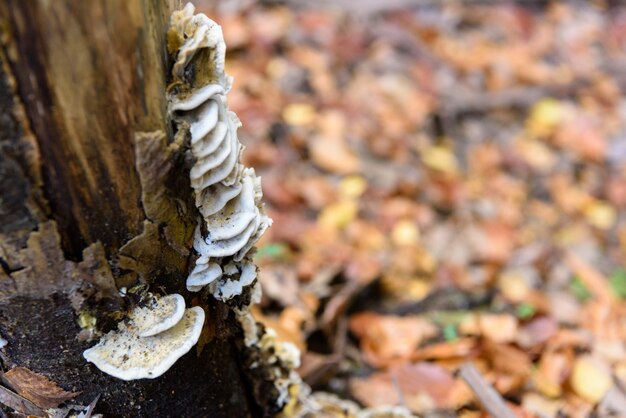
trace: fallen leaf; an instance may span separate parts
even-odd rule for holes
[[[315,119],[315,109],[310,104],[304,103],[294,103],[285,107],[283,114],[283,118],[285,122],[291,125],[298,126],[304,126],[312,124]]]
[[[391,233],[391,239],[394,244],[398,246],[416,245],[418,243],[420,235],[419,230],[415,222],[411,220],[400,220],[394,227]]]
[[[77,396],[80,392],[69,392],[64,390],[51,380],[24,367],[15,367],[4,374],[4,377],[10,386],[19,394],[42,408],[56,408],[62,403]]]
[[[385,372],[376,373],[366,378],[358,378],[350,380],[350,389],[354,396],[365,405],[370,407],[383,405],[396,404],[402,399],[407,407],[416,412],[425,412],[439,408],[449,407],[450,401],[450,390],[456,382],[451,373],[436,364],[422,362],[414,364],[405,363],[391,368]]]
[[[40,408],[28,400],[20,396],[15,393],[4,387],[0,386],[0,403],[9,407],[13,409],[19,413],[30,416],[39,417],[48,417],[45,411]]]
[[[535,103],[531,109],[527,122],[527,128],[533,136],[545,137],[551,134],[564,118],[565,114],[565,109],[561,102],[555,99],[549,98],[545,98]]]
[[[425,359],[439,360],[459,358],[463,358],[467,357],[476,350],[477,344],[476,340],[472,338],[459,338],[457,340],[429,345],[416,351],[412,357],[415,360],[427,360]]]
[[[368,186],[367,182],[363,177],[356,175],[349,175],[342,179],[339,184],[339,194],[341,198],[346,199],[355,199],[359,197],[364,193]]]
[[[606,230],[610,229],[615,223],[617,216],[615,208],[608,203],[596,200],[593,200],[584,206],[583,212],[589,223],[601,229]]]
[[[491,364],[496,371],[506,374],[513,375],[518,378],[525,378],[530,374],[531,366],[531,362],[529,358],[529,354],[519,349],[512,345],[494,343],[492,342],[486,342],[483,347],[484,351],[483,355],[486,361]]]
[[[568,252],[566,255],[565,260],[570,269],[577,275],[584,284],[598,300],[607,303],[611,303],[615,301],[615,297],[610,289],[608,280],[597,270],[581,258],[572,252]]]
[[[546,343],[549,339],[555,335],[558,330],[558,324],[553,318],[547,317],[538,317],[524,324],[519,331],[516,340],[519,345],[527,349],[533,348],[538,345]]]
[[[424,340],[433,337],[438,333],[438,329],[429,320],[419,317],[402,317],[365,312],[354,315],[349,319],[349,329],[359,338],[361,347],[368,361],[375,365],[386,365],[393,361],[408,359]]]
[[[357,214],[358,210],[358,206],[357,202],[350,200],[343,201],[332,204],[323,209],[319,216],[319,223],[325,227],[336,229],[341,229],[351,222]]]
[[[613,385],[610,371],[606,364],[597,358],[588,355],[584,355],[575,360],[570,380],[573,390],[580,396],[586,400],[594,404],[600,401]]]
[[[357,155],[353,152],[346,142],[346,123],[344,115],[335,111],[327,111],[317,117],[320,131],[319,135],[312,137],[308,142],[309,150],[311,159],[316,165],[325,170],[338,174],[353,174],[359,170],[361,162]]]
[[[523,409],[540,417],[556,417],[562,407],[563,401],[551,399],[536,393],[530,392],[523,395],[522,404]]]
[[[478,317],[478,324],[482,335],[494,342],[501,343],[506,343],[514,341],[518,332],[518,321],[515,316],[508,314],[503,314],[481,313]]]
[[[454,154],[450,149],[440,146],[435,146],[424,149],[422,152],[422,162],[428,167],[434,170],[450,175],[455,175],[458,171],[458,163]]]

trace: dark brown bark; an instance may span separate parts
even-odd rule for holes
[[[165,37],[169,15],[179,4],[175,1],[121,0],[55,1],[15,0],[0,3],[0,194],[0,336],[9,342],[0,352],[2,372],[20,366],[45,376],[66,390],[81,394],[70,402],[86,405],[100,394],[95,411],[109,416],[192,417],[196,416],[229,417],[254,415],[237,345],[242,333],[226,306],[192,299],[183,287],[192,256],[191,239],[197,216],[188,179],[189,161],[185,158],[184,147],[172,138],[166,113],[165,92],[169,65]],[[158,379],[125,382],[106,375],[84,360],[81,352],[92,345],[84,318],[95,318],[98,331],[112,329],[120,313],[146,290],[182,293],[190,304],[202,304],[208,316],[200,343]],[[121,298],[116,289],[127,286],[130,297]]]

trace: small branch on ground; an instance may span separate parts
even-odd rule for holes
[[[499,394],[483,377],[475,366],[470,363],[465,363],[459,367],[458,374],[467,384],[476,396],[483,407],[490,415],[496,418],[515,418],[515,414],[510,409]]]

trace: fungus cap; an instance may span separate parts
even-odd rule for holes
[[[150,302],[147,306],[135,308],[129,315],[130,319],[128,326],[129,330],[141,337],[146,337],[155,335],[164,331],[176,325],[181,319],[185,311],[185,302],[183,297],[178,294],[170,294]]]
[[[244,287],[252,285],[257,276],[257,270],[256,265],[250,262],[244,262],[239,264],[233,263],[227,265],[224,272],[225,274],[218,281],[214,282],[212,289],[212,293],[215,298],[224,301],[231,299],[235,296],[242,295]],[[232,267],[236,271],[229,272]],[[229,276],[235,276],[235,278],[231,280]]]
[[[219,264],[213,263],[207,264],[197,264],[187,279],[186,284],[187,290],[194,292],[198,292],[205,286],[211,283],[222,276],[222,270]]]
[[[119,325],[117,331],[112,331],[105,335],[97,345],[85,351],[83,355],[87,361],[91,362],[102,371],[110,375],[123,380],[132,380],[146,378],[156,378],[166,372],[176,361],[190,350],[197,342],[202,331],[205,315],[202,307],[193,307],[186,310],[182,318],[176,325],[161,333],[147,337],[142,337],[130,331],[123,323]]]

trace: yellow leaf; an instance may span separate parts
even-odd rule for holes
[[[514,270],[506,270],[502,272],[498,280],[498,287],[505,297],[505,298],[514,303],[519,303],[525,301],[528,297],[530,293],[530,288],[528,279],[525,278],[523,271]]]
[[[534,373],[532,380],[536,389],[542,394],[550,398],[556,398],[561,396],[562,392],[561,385],[544,377],[541,373]]]
[[[414,221],[410,220],[401,220],[395,224],[391,234],[391,238],[393,243],[398,246],[411,245],[415,245],[419,240],[420,235],[419,230],[417,226]]]
[[[285,122],[291,125],[298,126],[304,126],[312,124],[315,118],[315,109],[310,104],[302,103],[295,103],[289,105],[284,109],[283,114],[283,118]]]
[[[551,168],[555,165],[556,161],[555,155],[551,151],[546,145],[538,141],[529,139],[519,141],[515,146],[517,150],[526,162],[533,167],[539,170],[547,170]]]
[[[616,218],[616,212],[614,208],[608,204],[600,201],[594,201],[584,207],[584,214],[590,224],[604,230],[611,228],[615,224]]]
[[[496,343],[508,343],[514,341],[518,333],[518,320],[512,315],[506,314],[482,313],[478,317],[478,324],[482,334],[485,337]]]
[[[546,98],[537,102],[532,108],[529,116],[527,120],[527,128],[530,134],[534,136],[543,137],[547,136],[553,133],[555,129],[563,119],[565,113],[565,109],[563,105],[560,101],[550,98]]]
[[[451,150],[441,146],[433,146],[423,150],[422,155],[422,162],[428,167],[434,170],[453,175],[457,173],[458,169],[458,164],[455,156]]]
[[[359,197],[363,194],[367,187],[367,181],[363,177],[356,175],[349,175],[342,179],[339,184],[339,194],[341,198],[348,199],[355,199]]]
[[[575,360],[570,380],[573,390],[581,397],[590,402],[595,403],[599,402],[613,385],[613,383],[610,372],[607,366],[598,359],[591,356],[581,356]]]
[[[354,219],[358,211],[358,206],[357,201],[347,200],[345,201],[341,201],[334,204],[330,205],[323,209],[319,216],[318,221],[321,225],[334,229],[339,229],[344,227]]]

